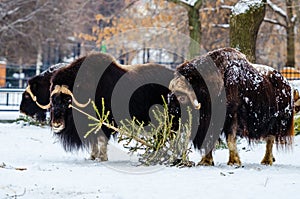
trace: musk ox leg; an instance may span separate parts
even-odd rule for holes
[[[95,160],[96,158],[97,156],[98,158],[99,150],[98,143],[93,143],[92,148],[92,149],[90,157],[91,160]]]
[[[275,143],[275,137],[273,136],[269,136],[265,139],[266,141],[266,150],[265,155],[262,161],[261,160],[261,164],[266,165],[272,165],[275,160],[275,159],[272,152],[274,141]]]
[[[197,165],[200,166],[214,166],[214,163],[212,153],[212,149],[210,152],[203,156],[201,160]]]
[[[100,135],[97,139],[98,142],[93,144],[92,149],[91,155],[90,158],[92,160],[103,161],[107,161],[108,159],[107,154],[107,150],[108,140],[104,135]]]
[[[241,162],[239,157],[237,148],[236,143],[236,137],[234,132],[233,134],[229,134],[227,139],[227,143],[229,151],[229,160],[227,164],[232,166],[233,165],[241,166]]]

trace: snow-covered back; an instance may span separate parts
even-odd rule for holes
[[[270,72],[274,71],[275,69],[269,66],[260,64],[253,64],[251,65],[261,73],[265,75],[266,75]]]
[[[101,163],[87,160],[88,152],[68,153],[64,152],[60,144],[54,138],[49,127],[24,126],[20,124],[0,124],[0,198],[12,198],[33,199],[40,198],[55,199],[59,198],[86,199],[100,198],[111,199],[131,199],[135,198],[152,199],[165,199],[170,198],[174,199],[191,198],[197,197],[214,199],[227,198],[235,199],[246,198],[270,198],[274,199],[285,198],[297,198],[300,193],[300,136],[296,137],[293,150],[288,151],[284,150],[277,151],[274,146],[274,154],[276,161],[273,166],[264,166],[259,164],[264,154],[266,144],[258,142],[249,147],[247,140],[238,140],[238,149],[244,167],[238,168],[226,165],[229,153],[227,149],[222,149],[214,151],[215,167],[176,168],[160,166],[154,167],[136,167],[136,157],[129,156],[123,148],[117,143],[110,141],[108,151],[109,161]],[[199,161],[201,155],[194,151],[189,158],[194,161]],[[27,169],[22,171],[17,169]]]
[[[245,13],[253,7],[259,6],[263,3],[262,0],[242,0],[240,1],[234,6],[232,10],[232,14],[237,15]]]

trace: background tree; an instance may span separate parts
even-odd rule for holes
[[[101,50],[101,46],[116,56],[122,49],[110,51],[116,47],[115,41],[109,40],[120,34],[137,28],[150,27],[165,28],[171,31],[184,34],[191,37],[200,44],[195,54],[203,54],[208,51],[230,45],[230,28],[229,24],[232,8],[239,0],[231,0],[225,1],[221,0],[211,1],[181,0],[174,3],[175,0],[125,0],[121,1],[113,0],[76,0],[69,2],[54,0],[0,0],[0,56],[6,57],[9,62],[31,65],[41,65],[41,57],[44,58],[43,68],[48,66],[45,62],[50,50],[52,54],[57,54],[61,56],[55,56],[53,62],[68,56],[76,56],[92,50]],[[259,30],[256,45],[256,58],[258,63],[266,64],[276,68],[286,65],[294,65],[298,63],[300,58],[299,22],[295,16],[299,14],[299,1],[277,0],[267,0],[266,16]],[[149,45],[159,38],[164,37],[169,39],[160,42],[163,49],[170,41],[173,46],[177,46],[176,53],[188,52],[189,48],[186,43],[179,41],[171,34],[161,31],[144,34],[145,46]],[[134,40],[137,35],[133,35],[127,42],[123,37],[119,39],[125,48],[135,49]],[[287,60],[293,60],[286,54],[291,54],[293,47],[287,48],[287,42],[291,44],[296,43],[294,49],[294,64],[288,64]],[[294,42],[292,42],[293,37],[288,36],[286,28],[294,29]],[[288,14],[288,8],[292,8],[292,14]],[[294,23],[287,25],[286,19]],[[197,23],[199,25],[191,25],[190,21]],[[191,11],[192,6],[198,9]],[[133,56],[128,58],[133,61]],[[292,3],[291,7],[286,3]],[[102,41],[108,41],[104,45]],[[81,44],[77,49],[77,43]]]
[[[145,46],[150,47],[155,43],[157,47],[163,49],[169,46],[178,47],[173,49],[173,52],[181,55],[183,51],[188,52],[188,48],[183,37],[180,41],[176,36],[176,31],[181,32],[185,35],[188,26],[186,13],[185,9],[171,2],[168,2],[164,0],[152,0],[150,1],[138,1],[127,5],[122,11],[110,16],[105,16],[101,14],[94,15],[96,22],[92,27],[92,31],[88,31],[85,33],[80,32],[76,35],[86,43],[96,44],[99,51],[102,49],[105,44],[105,48],[116,57],[121,56],[123,51],[123,53],[132,51],[132,53],[126,55],[127,59],[126,63],[130,64],[134,58]],[[143,32],[142,28],[157,28],[156,31]],[[122,37],[125,33],[126,37]],[[131,34],[126,34],[128,31]],[[143,41],[141,46],[141,40]]]
[[[109,15],[122,9],[122,8],[127,1],[91,0],[75,0],[70,2],[57,0],[17,0],[13,1],[7,0],[2,0],[0,3],[0,56],[6,57],[9,62],[31,65],[35,64],[39,67],[48,63],[42,63],[42,57],[50,56],[48,50],[56,54],[54,62],[58,62],[62,61],[63,56],[67,56],[74,52],[74,48],[77,43],[73,33],[83,31],[91,27],[91,24],[95,22],[94,15],[98,13],[105,15]],[[78,55],[80,52],[76,52]]]
[[[230,18],[230,46],[238,49],[242,52],[247,56],[248,60],[254,63],[256,62],[256,54],[255,56],[256,48],[256,41],[259,29],[265,15],[265,4],[266,0],[259,1],[255,0],[245,1],[247,0],[241,0],[233,7],[232,14]]]
[[[285,0],[285,7],[286,11],[282,8],[278,6],[270,0],[267,0],[268,6],[276,15],[272,18],[266,18],[265,21],[272,24],[281,26],[285,29],[286,33],[286,54],[287,56],[285,65],[287,66],[294,67],[295,65],[295,38],[296,26],[297,16],[295,11],[293,10],[298,10],[300,9],[294,9],[297,8],[296,3],[298,3],[298,0],[295,1],[291,0]]]
[[[202,0],[198,0],[188,3],[190,1],[178,0],[168,0],[175,3],[178,5],[182,6],[187,10],[188,20],[189,35],[190,37],[193,41],[190,43],[189,48],[189,57],[192,58],[200,54],[201,34],[202,34],[201,29],[200,11],[199,10],[201,7],[203,2]]]

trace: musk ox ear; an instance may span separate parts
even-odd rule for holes
[[[39,83],[39,79],[41,79],[37,76],[33,78],[28,81],[28,85],[29,85],[32,91],[38,90],[37,89]]]

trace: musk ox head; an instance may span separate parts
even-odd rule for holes
[[[73,95],[72,91],[70,91],[66,85],[58,86],[60,85],[55,85],[53,90],[51,93],[51,100],[50,105],[51,109],[50,112],[51,120],[51,124],[52,128],[55,133],[59,133],[64,129],[65,129],[67,124],[70,123],[67,121],[73,120],[72,117],[72,111],[71,106],[73,101],[76,106],[83,108],[87,106],[90,102],[89,100],[86,104],[82,104],[77,101]]]
[[[75,126],[73,117],[72,112],[72,108],[70,108],[70,104],[72,104],[72,96],[61,92],[57,92],[57,93],[52,94],[50,100],[51,100],[50,117],[50,127],[51,125],[53,131],[58,138],[62,144],[65,150],[68,151],[77,150],[83,147],[84,147],[84,145],[80,137],[77,132],[77,130]]]
[[[20,112],[21,112],[43,123],[46,119],[46,114],[50,100],[49,98],[50,96],[50,79],[55,71],[67,65],[64,63],[60,63],[50,67],[45,71],[38,75],[32,78],[28,81],[28,86],[24,92],[23,91],[20,107]]]
[[[51,111],[50,109],[51,124],[52,128],[55,133],[59,133],[64,129],[65,129],[67,122],[69,119],[72,115],[71,109],[68,105],[72,104],[72,97],[69,95],[61,93],[56,93],[58,94],[54,94],[51,98]]]
[[[199,109],[201,108],[201,104],[198,101],[195,93],[193,89],[187,81],[185,77],[177,73],[176,72],[174,79],[172,79],[169,85],[169,88],[174,95],[176,96],[178,101],[182,104],[188,104],[189,100],[190,101],[195,109]]]
[[[47,107],[43,107],[44,104],[48,104],[49,102],[49,95],[50,97],[49,89],[50,85],[49,80],[49,78],[38,76],[36,76],[28,81],[28,85],[29,85],[23,93],[21,102],[20,107],[20,112],[21,112],[37,120],[42,122],[46,120],[46,115]]]

